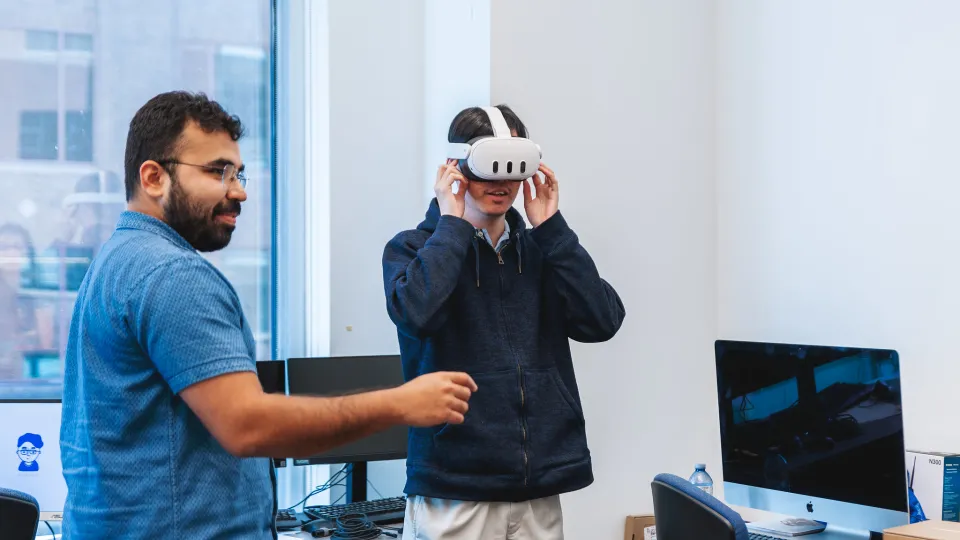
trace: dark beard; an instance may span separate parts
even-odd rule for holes
[[[219,214],[230,213],[240,214],[241,208],[239,201],[223,201],[210,210],[196,203],[191,203],[175,177],[171,175],[171,187],[168,200],[164,207],[165,222],[197,250],[201,252],[210,252],[222,249],[229,244],[235,226],[216,222],[215,219]]]

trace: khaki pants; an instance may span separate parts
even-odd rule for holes
[[[518,503],[457,501],[411,496],[407,501],[402,540],[563,540],[562,514],[559,496]]]

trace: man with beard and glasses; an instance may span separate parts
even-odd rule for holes
[[[428,426],[462,422],[475,384],[466,374],[449,372],[426,375],[397,388],[333,398],[314,398],[264,394],[256,374],[254,339],[233,286],[201,254],[227,247],[246,199],[244,167],[237,142],[243,133],[240,121],[203,95],[172,91],[152,98],[134,115],[129,128],[125,158],[125,185],[128,208],[120,217],[115,231],[95,258],[80,287],[71,322],[65,364],[61,438],[63,470],[68,487],[63,538],[189,539],[216,538],[275,538],[276,476],[269,456],[309,456],[396,425]]]

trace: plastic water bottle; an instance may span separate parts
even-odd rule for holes
[[[713,494],[713,481],[710,475],[706,471],[706,464],[696,464],[694,473],[691,476],[689,480],[694,486],[703,490],[708,494],[712,496]]]

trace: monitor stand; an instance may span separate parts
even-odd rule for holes
[[[826,523],[807,519],[791,517],[785,517],[774,519],[754,522],[749,525],[749,529],[754,532],[791,537],[806,536],[824,532],[826,528]]]
[[[367,462],[354,462],[351,467],[351,472],[348,476],[346,483],[346,503],[358,502],[367,500]]]
[[[853,530],[827,524],[826,529],[822,532],[802,536],[790,537],[783,535],[769,535],[781,538],[792,538],[798,540],[874,540],[870,532],[865,530]],[[740,514],[747,523],[748,530],[755,533],[754,527],[761,524],[779,521],[790,518],[790,516],[758,510],[747,507],[733,506],[734,510]],[[882,535],[876,535],[875,538],[880,539]]]

